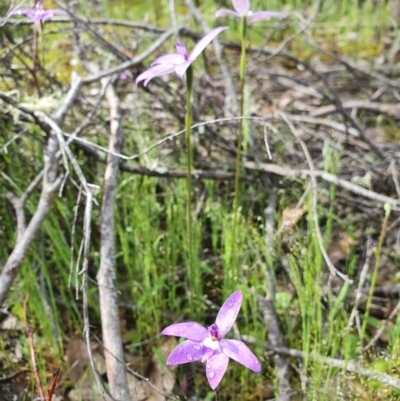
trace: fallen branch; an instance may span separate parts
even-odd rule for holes
[[[341,187],[356,194],[383,204],[387,203],[391,206],[393,210],[400,211],[400,200],[386,196],[375,192],[361,186],[340,178],[324,171],[301,169],[299,170],[288,167],[280,166],[275,164],[261,163],[258,164],[252,161],[246,161],[244,164],[245,168],[255,171],[263,171],[273,173],[288,178],[306,176],[312,175],[320,178],[330,183]]]
[[[14,208],[16,213],[17,225],[17,242],[20,241],[25,231],[26,227],[25,205],[30,196],[34,191],[40,183],[43,177],[44,170],[42,170],[29,185],[28,187],[20,198],[16,197],[13,193],[9,192],[6,194],[7,198],[12,204]]]
[[[324,364],[333,367],[352,373],[358,374],[370,378],[371,380],[375,380],[381,383],[395,388],[400,390],[400,379],[391,376],[387,374],[378,372],[367,368],[362,367],[358,361],[352,360],[347,361],[320,355],[314,352],[306,353],[298,350],[282,347],[276,347],[264,341],[264,347],[267,349],[277,353],[300,359],[304,359],[308,358]],[[242,335],[243,340],[250,344],[257,344],[259,341],[250,336]]]
[[[361,100],[353,99],[343,100],[341,106],[345,109],[363,109],[367,110],[372,111],[379,114],[386,114],[397,119],[400,114],[400,104],[396,103],[381,103]],[[320,117],[329,114],[341,111],[334,105],[327,105],[314,109],[310,114],[311,117]]]
[[[112,397],[117,400],[128,401],[130,398],[127,380],[125,373],[125,366],[118,361],[123,359],[123,352],[117,301],[115,256],[115,244],[114,215],[118,168],[118,158],[110,153],[115,152],[120,152],[123,138],[119,100],[113,86],[108,84],[108,79],[103,79],[102,84],[107,87],[106,96],[110,109],[110,121],[109,152],[104,177],[104,188],[100,219],[101,240],[100,259],[100,266],[97,276],[99,291],[100,307],[103,339],[104,345],[110,352],[105,353],[107,375]],[[136,393],[132,391],[133,400],[136,400]]]
[[[13,250],[5,264],[0,276],[0,306],[2,305],[21,267],[23,261],[43,222],[52,206],[62,180],[62,176],[58,174],[58,166],[56,154],[59,148],[56,133],[51,133],[49,136],[46,150],[44,152],[45,165],[44,169],[42,185],[42,190],[38,205],[29,223],[23,233],[19,231],[17,241]],[[19,228],[20,230],[23,224],[20,221]]]
[[[35,112],[29,109],[21,107],[9,97],[0,93],[0,98],[9,104],[32,116],[37,124],[43,128],[48,122],[53,123],[51,128],[46,130],[48,138],[47,145],[44,151],[44,166],[43,170],[32,182],[18,201],[14,195],[9,195],[9,198],[13,203],[16,208],[17,218],[17,240],[14,248],[7,261],[0,275],[0,306],[2,305],[21,267],[23,261],[37,233],[50,210],[63,180],[63,175],[59,174],[58,161],[60,156],[59,135],[56,130],[50,129],[56,127],[60,131],[58,127],[63,122],[67,112],[79,92],[80,82],[75,80],[72,84],[69,92],[60,108],[55,114],[56,122],[43,113]],[[27,227],[25,229],[25,217],[23,209],[25,202],[38,184],[41,176],[42,180],[42,190],[38,205]]]

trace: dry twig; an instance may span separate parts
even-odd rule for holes
[[[58,368],[56,372],[53,373],[51,380],[49,384],[48,389],[46,395],[45,401],[52,401],[52,397],[55,389],[58,377],[60,370],[60,368]]]
[[[123,352],[117,300],[115,256],[114,229],[114,218],[115,200],[119,163],[117,157],[108,154],[104,178],[104,188],[100,222],[101,235],[100,266],[97,277],[99,287],[100,307],[104,347],[111,351],[105,354],[108,381],[110,386],[110,393],[117,400],[126,401],[130,399],[124,365],[118,361],[123,359]],[[110,125],[109,148],[110,152],[120,152],[123,138],[119,100],[113,86],[108,84],[108,79],[104,79],[102,84],[107,87],[106,96],[110,109]],[[131,395],[136,399],[136,392]]]

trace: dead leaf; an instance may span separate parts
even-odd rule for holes
[[[354,243],[353,239],[345,232],[341,230],[337,229],[332,232],[331,239],[328,248],[327,253],[331,261],[334,265],[341,260],[346,259],[349,254]]]
[[[306,206],[299,207],[298,208],[297,203],[292,203],[292,204],[288,206],[283,210],[281,218],[281,226],[284,231],[294,231],[296,227],[295,226],[296,224],[304,214],[307,210]]]

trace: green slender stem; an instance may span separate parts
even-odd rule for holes
[[[187,203],[186,207],[187,211],[187,222],[188,244],[188,266],[189,290],[193,293],[195,288],[195,284],[193,266],[193,230],[192,223],[191,204],[192,182],[191,172],[192,168],[192,158],[191,135],[192,116],[191,107],[191,100],[193,76],[193,70],[191,65],[186,72],[187,88],[186,110],[185,121],[185,136],[187,151]]]
[[[361,333],[361,341],[363,341],[365,335],[367,323],[367,318],[369,315],[370,308],[372,303],[373,293],[375,288],[380,260],[383,244],[387,228],[391,210],[390,206],[387,204],[385,204],[385,217],[383,222],[380,236],[377,249],[375,253],[375,262],[373,274],[371,280],[370,286],[365,313],[365,319],[364,317]]]
[[[236,248],[236,237],[238,213],[240,193],[240,184],[239,180],[240,172],[241,152],[243,132],[243,119],[239,119],[237,139],[237,149],[235,171],[235,192],[233,209],[234,213],[232,231],[232,245],[230,259],[230,265],[233,270],[232,272],[234,277],[236,274],[235,252]],[[246,61],[246,38],[247,22],[246,17],[242,17],[241,22],[241,48],[240,71],[240,117],[244,117],[244,93],[245,83]]]
[[[39,33],[41,37],[41,32],[42,31],[38,32],[35,27],[34,30],[33,47],[32,60],[33,64],[32,73],[34,81],[35,86],[37,90],[38,95],[39,99],[42,95],[40,88],[40,84],[37,75],[38,68],[39,62],[38,50],[39,44],[38,46],[39,38]]]

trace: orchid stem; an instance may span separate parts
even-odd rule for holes
[[[189,288],[192,295],[195,289],[195,284],[193,266],[193,230],[192,223],[191,204],[192,182],[191,172],[192,168],[192,158],[191,135],[192,116],[191,107],[191,100],[193,76],[193,71],[192,66],[189,66],[186,73],[187,87],[186,112],[185,119],[185,136],[187,151],[187,203],[186,207],[187,211],[187,221],[188,243],[188,274]]]
[[[233,277],[235,277],[237,272],[237,267],[235,255],[237,238],[236,237],[239,203],[240,191],[240,183],[239,181],[240,171],[241,153],[243,132],[243,119],[240,118],[238,123],[237,148],[235,170],[235,190],[233,210],[234,214],[233,216],[232,237],[232,241],[230,259],[230,265]],[[246,17],[241,17],[241,48],[240,71],[240,117],[243,117],[244,113],[244,93],[245,83],[246,61],[246,38],[247,22]]]
[[[33,64],[32,73],[36,89],[37,89],[38,96],[39,98],[42,96],[40,88],[40,84],[37,76],[39,60],[38,53],[38,49],[39,31],[38,29],[34,29],[33,48],[32,60]]]

